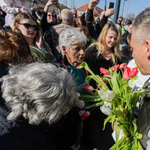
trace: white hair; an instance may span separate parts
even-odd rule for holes
[[[19,68],[16,72],[12,70],[9,75],[3,77],[2,89],[3,97],[6,101],[6,105],[11,109],[11,111],[7,118],[10,122],[16,120],[19,116],[23,116],[26,119],[28,119],[30,124],[35,124],[37,125],[44,121],[48,122],[50,124],[55,122],[60,119],[62,115],[66,115],[69,110],[74,106],[75,100],[77,96],[75,89],[75,83],[73,80],[71,75],[65,70],[61,68],[57,68],[57,67],[51,64],[38,63],[30,64],[24,68]]]
[[[87,38],[84,34],[80,32],[75,28],[66,28],[65,30],[60,33],[59,38],[59,46],[61,50],[62,55],[64,56],[64,54],[62,50],[62,46],[65,46],[67,50],[69,49],[74,45],[82,43],[86,44],[87,40]]]
[[[61,19],[67,21],[71,21],[73,18],[73,12],[72,14],[71,10],[67,9],[63,9],[61,12]]]

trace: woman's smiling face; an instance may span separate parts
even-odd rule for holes
[[[117,33],[111,29],[108,29],[106,36],[106,44],[108,48],[111,48],[116,44],[117,40]]]

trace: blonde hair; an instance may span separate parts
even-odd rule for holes
[[[113,63],[117,63],[116,62],[117,59],[121,60],[121,54],[119,49],[120,41],[120,36],[119,32],[117,28],[114,24],[110,23],[107,23],[104,27],[101,33],[100,34],[99,39],[98,37],[97,43],[91,45],[96,45],[96,46],[98,50],[98,55],[102,53],[100,52],[102,52],[107,48],[106,41],[106,36],[109,29],[112,30],[117,33],[117,39],[115,44],[112,49],[112,57]]]

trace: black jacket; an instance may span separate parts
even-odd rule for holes
[[[6,11],[5,13],[1,8],[0,10],[2,13],[2,15],[0,15],[0,29],[4,26],[5,22]]]
[[[4,101],[1,97],[0,102],[0,150],[58,150],[62,149],[63,150],[67,150],[65,143],[65,140],[67,140],[64,135],[65,135],[63,131],[63,119],[59,122],[50,126],[49,125],[45,123],[41,123],[41,124],[37,126],[35,125],[30,125],[28,122],[28,120],[26,120],[22,117],[21,117],[16,121],[11,122],[6,120],[7,115],[9,114],[9,110],[5,104],[4,105]]]
[[[108,19],[109,18],[104,15],[102,19],[96,24],[95,25],[94,27],[93,24],[93,10],[88,9],[87,11],[86,20],[86,21],[88,25],[88,29],[91,37],[95,38],[96,39],[97,39],[102,29],[107,22]]]
[[[40,25],[41,29],[42,27],[43,34],[43,36],[45,32],[49,30],[51,26],[55,25],[56,24],[51,24],[47,22],[47,13],[43,11],[41,16]]]
[[[147,146],[147,141],[149,140],[148,135],[147,136],[149,129],[150,131],[150,85],[149,81],[150,83],[149,79],[145,84],[143,88],[145,89],[145,91],[141,97],[140,101],[141,100],[140,104],[141,102],[141,105],[138,118],[137,122],[138,126],[138,132],[142,134],[143,136],[141,140],[140,141],[143,147],[146,148]]]

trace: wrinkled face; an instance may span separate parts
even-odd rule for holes
[[[137,66],[140,70],[142,74],[148,74],[147,72],[148,68],[147,64],[148,65],[147,59],[148,61],[147,54],[148,56],[147,51],[147,49],[145,45],[143,43],[143,45],[139,42],[136,40],[134,32],[133,31],[131,38],[131,39],[132,55],[135,60],[135,62]]]
[[[53,21],[53,16],[51,12],[48,12],[47,15],[47,21],[48,23],[52,23]]]
[[[21,23],[16,23],[16,27],[20,30],[23,36],[27,38],[35,38],[35,36],[36,36],[39,29],[38,28],[37,24],[34,20],[30,19],[24,19],[19,22]]]
[[[117,33],[111,29],[108,29],[106,36],[106,44],[108,48],[111,48],[116,44],[117,40]]]
[[[66,56],[69,63],[74,66],[77,66],[83,62],[85,57],[85,44],[84,43],[80,43],[80,44],[73,45],[70,49],[66,50],[66,52],[64,53]]]
[[[87,36],[88,34],[88,30],[86,26],[80,26],[76,28],[78,29],[76,30],[80,30],[79,31]]]

